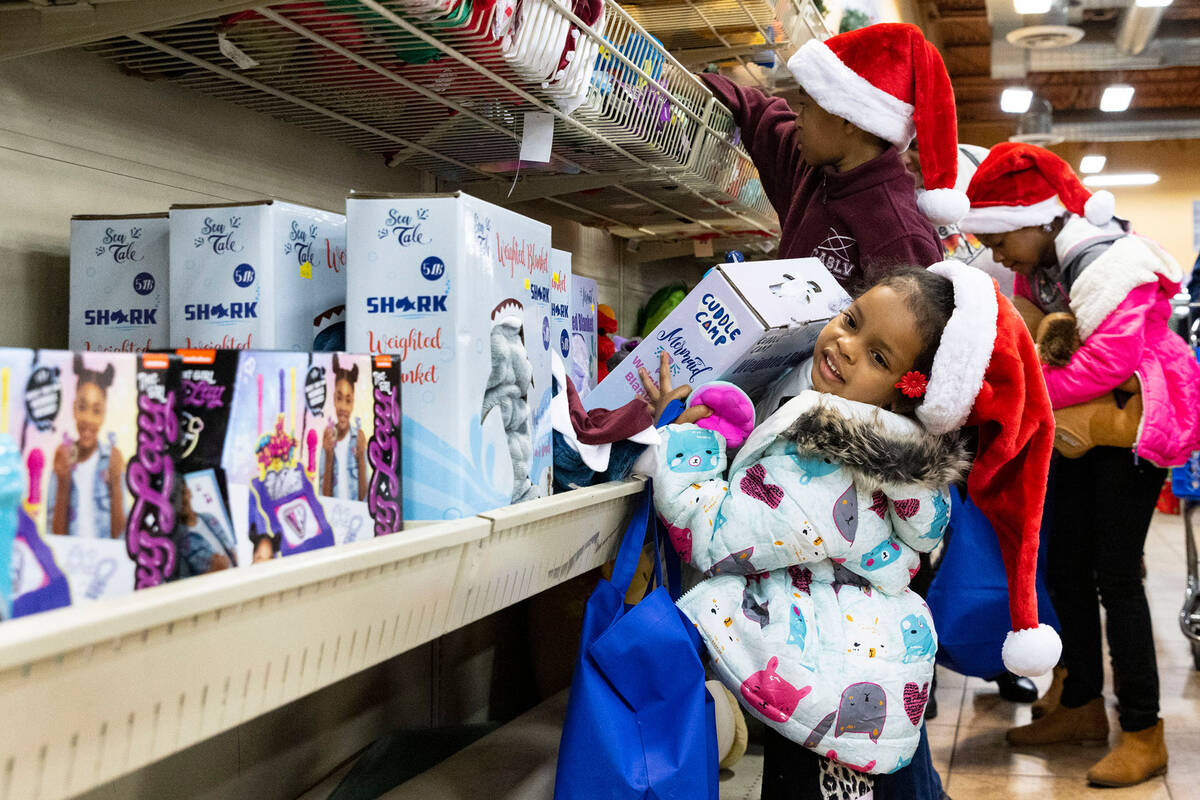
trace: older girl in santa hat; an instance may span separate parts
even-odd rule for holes
[[[1032,341],[1014,308],[990,277],[959,262],[947,261],[925,269],[900,270],[884,278],[821,331],[812,360],[801,366],[809,385],[753,431],[727,469],[726,442],[722,434],[697,424],[669,425],[656,452],[655,503],[681,556],[708,577],[678,602],[705,638],[715,673],[771,731],[764,759],[764,800],[870,797],[875,775],[908,772],[923,735],[922,717],[934,669],[936,637],[927,606],[906,587],[919,566],[917,553],[937,546],[949,521],[949,487],[969,464],[957,431],[967,425],[978,429],[978,446],[968,483],[976,503],[992,518],[1009,571],[1013,631],[1003,649],[1005,665],[1019,675],[1040,675],[1058,662],[1060,647],[1054,630],[1038,624],[1034,580],[1039,524],[1052,438],[1050,410]],[[938,796],[937,787],[917,786],[878,786],[889,798]],[[669,374],[664,368],[655,398],[672,397]]]
[[[1184,274],[1175,260],[1152,241],[1133,234],[1127,223],[1113,219],[1113,197],[1105,191],[1090,195],[1063,160],[1040,147],[1005,143],[993,148],[967,187],[972,209],[960,227],[977,235],[1003,265],[1017,273],[1015,291],[1038,314],[1047,314],[1040,335],[1052,335],[1052,321],[1065,323],[1078,348],[1042,370],[1058,422],[1056,446],[1067,457],[1056,462],[1048,579],[1062,627],[1066,673],[1059,705],[1033,724],[1009,731],[1009,742],[1025,746],[1108,739],[1108,720],[1104,705],[1099,597],[1104,606],[1122,731],[1121,743],[1087,773],[1090,782],[1106,786],[1130,786],[1167,771],[1167,756],[1159,712],[1159,688],[1150,614],[1140,571],[1144,542],[1167,467],[1183,464],[1200,443],[1200,369],[1185,342],[1168,329],[1169,304]],[[1048,361],[1047,341],[1041,342],[1040,353]]]

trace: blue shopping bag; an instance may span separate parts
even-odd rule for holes
[[[713,699],[704,686],[703,644],[694,626],[677,610],[673,599],[679,592],[679,562],[670,546],[666,546],[668,586],[663,585],[659,553],[659,534],[651,506],[651,488],[647,486],[624,536],[611,580],[601,580],[587,602],[580,646],[559,750],[554,800],[718,800],[718,763]],[[656,587],[638,604],[628,607],[623,600],[634,576],[648,527],[654,530]]]
[[[1008,585],[998,539],[990,522],[969,497],[961,495],[957,487],[951,487],[952,503],[949,541],[926,598],[932,614],[939,641],[937,663],[963,675],[992,679],[1005,671],[1001,653],[1003,644],[1011,626],[1008,598]],[[1044,545],[1039,551],[1039,568],[1036,582],[1039,620],[1059,630],[1059,625],[1043,581]],[[1046,531],[1043,523],[1043,545]]]

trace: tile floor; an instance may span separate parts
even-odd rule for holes
[[[1005,730],[1030,721],[1029,707],[1002,701],[992,684],[939,669],[938,684],[939,716],[928,724],[934,763],[953,800],[1005,800],[1022,798],[1088,800],[1200,800],[1200,674],[1194,670],[1190,649],[1177,624],[1186,572],[1182,517],[1156,515],[1146,544],[1147,588],[1155,626],[1161,691],[1161,702],[1171,766],[1168,775],[1129,789],[1089,789],[1084,777],[1089,767],[1104,755],[1104,747],[1073,745],[1015,751],[1004,741]],[[739,764],[722,775],[721,800],[760,800],[761,754],[753,749]],[[1110,693],[1108,699],[1115,740],[1116,720]],[[1042,689],[1050,682],[1048,676],[1037,680]]]

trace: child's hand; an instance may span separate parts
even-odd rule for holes
[[[639,377],[650,401],[652,417],[657,424],[669,404],[675,400],[684,400],[691,394],[691,387],[687,385],[673,388],[670,373],[668,354],[664,351],[660,354],[659,381],[656,386],[645,368],[639,368]],[[695,421],[711,415],[711,411],[705,406],[698,405],[685,410],[674,422],[681,424]]]

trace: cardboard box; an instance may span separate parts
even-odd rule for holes
[[[339,545],[401,530],[400,455],[401,428],[400,401],[400,362],[388,356],[371,356],[346,353],[315,353],[312,357],[304,388],[306,408],[305,446],[308,471]]]
[[[177,205],[170,208],[170,346],[177,348],[271,349],[301,351],[344,349],[343,332],[336,321],[345,300],[345,217],[336,214],[278,201],[206,206]]]
[[[350,351],[399,354],[402,358],[404,433],[404,519],[417,520],[457,518],[549,494],[551,479],[550,389],[551,303],[550,227],[467,195],[455,195],[397,196],[351,195],[347,201],[349,267],[347,309],[348,344]]]
[[[556,353],[561,357],[565,365],[569,365],[571,356],[570,315],[570,305],[572,286],[572,255],[568,252],[551,249],[550,315],[551,331],[551,352]]]
[[[39,350],[23,392],[26,417],[23,451],[29,482],[25,525],[19,524],[14,557],[13,615],[128,594],[135,589],[135,566],[126,552],[126,524],[132,503],[124,475],[138,445],[137,355],[118,353],[74,353],[67,351]]]
[[[70,271],[68,345],[73,350],[140,352],[168,347],[169,222],[167,213],[115,216],[73,215],[70,224]]]
[[[573,274],[571,292],[571,357],[567,372],[576,382],[576,388],[583,397],[596,387],[598,378],[598,289],[596,281]]]
[[[776,377],[811,354],[816,338],[825,323],[851,302],[849,297],[818,259],[807,258],[781,261],[724,264],[709,271],[701,281],[667,317],[584,401],[587,408],[618,408],[644,392],[637,371],[642,366],[657,376],[660,351],[668,352],[674,385],[690,384],[695,387],[717,379],[737,384],[754,398]]]
[[[189,526],[193,521],[185,511],[182,492],[176,491],[180,480],[176,468],[180,441],[177,414],[181,361],[177,355],[166,353],[149,353],[139,356],[137,367],[137,443],[125,472],[126,487],[133,501],[125,524],[126,552],[135,566],[134,589],[145,589],[178,578],[181,574],[181,557],[196,555],[188,550],[194,540],[188,536]]]

